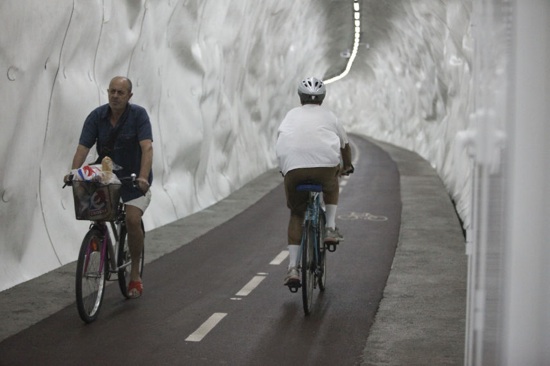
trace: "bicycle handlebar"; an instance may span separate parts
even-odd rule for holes
[[[64,185],[61,187],[64,188],[67,186],[72,186],[72,184],[74,176],[73,174],[69,174],[64,177]]]

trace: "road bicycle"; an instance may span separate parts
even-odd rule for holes
[[[326,219],[324,210],[322,206],[322,185],[310,182],[297,185],[296,190],[301,191],[309,192],[308,203],[302,228],[301,249],[301,283],[295,282],[289,283],[289,288],[291,292],[296,293],[301,286],[302,292],[303,308],[305,315],[309,315],[312,309],[314,289],[318,287],[320,291],[324,291],[326,284],[326,272],[327,260],[326,251],[334,252],[336,249],[336,243],[324,243]]]
[[[96,182],[70,180],[68,184],[72,185],[75,204],[75,212],[77,220],[88,220],[92,221],[80,247],[77,261],[75,291],[78,312],[83,322],[90,323],[96,320],[100,311],[106,287],[106,281],[118,281],[120,291],[124,297],[129,298],[128,287],[130,280],[131,258],[127,238],[125,203],[120,202],[120,195],[119,191],[122,184],[129,181],[135,188],[135,174],[130,177],[120,179],[121,184],[110,184],[106,185]],[[140,257],[139,267],[140,277],[143,273],[144,257],[143,250]]]
[[[306,181],[296,186],[296,191],[309,192],[307,207],[302,227],[302,234],[300,246],[301,256],[301,283],[295,282],[289,282],[288,288],[291,292],[296,293],[301,286],[302,292],[303,309],[306,316],[310,314],[313,306],[313,296],[314,290],[318,287],[321,292],[325,290],[326,286],[327,262],[327,252],[335,252],[338,243],[330,242],[325,242],[325,235],[326,219],[322,197],[323,188],[321,184],[311,181]],[[340,175],[348,176],[354,172],[354,168],[352,164],[350,169]]]

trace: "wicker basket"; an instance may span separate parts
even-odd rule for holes
[[[77,220],[103,221],[111,221],[115,219],[117,214],[118,205],[120,198],[120,190],[121,184],[113,184],[105,185],[97,182],[73,181],[73,193],[75,209],[75,215]]]

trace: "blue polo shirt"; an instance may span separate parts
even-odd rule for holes
[[[143,107],[133,104],[128,104],[127,109],[121,118],[122,120],[127,113],[127,119],[117,137],[113,150],[109,156],[115,164],[121,167],[120,171],[116,169],[115,174],[119,177],[128,177],[133,173],[139,176],[141,164],[141,156],[142,152],[139,142],[148,139],[153,140],[152,135],[152,129],[149,117],[146,111]],[[85,120],[79,142],[83,146],[91,149],[95,143],[98,154],[101,154],[101,148],[107,143],[110,133],[115,127],[112,126],[110,121],[111,111],[109,105],[105,104],[92,111]],[[136,189],[123,184],[121,190],[121,197],[124,202],[140,197],[142,195],[139,189]],[[151,185],[153,176],[151,171],[148,180]],[[121,121],[119,119],[117,126]]]

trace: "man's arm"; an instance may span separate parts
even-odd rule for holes
[[[149,188],[149,184],[148,179],[152,168],[153,156],[153,151],[152,140],[148,139],[140,141],[140,146],[142,151],[141,162],[140,170],[138,179],[138,184],[140,188],[143,192],[147,192]]]
[[[348,142],[341,150],[341,154],[343,162],[343,172],[347,172],[351,170],[352,170],[352,161],[351,148]]]
[[[83,164],[88,154],[90,149],[86,147],[83,145],[79,144],[75,153],[72,164],[72,169],[76,169],[80,168]]]
[[[84,145],[78,144],[77,149],[73,158],[72,167],[71,169],[76,169],[80,168],[83,164],[87,156],[90,149],[84,146]],[[65,185],[69,184],[70,180],[72,179],[69,174],[68,174],[64,176],[63,181]]]

